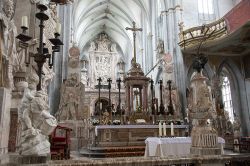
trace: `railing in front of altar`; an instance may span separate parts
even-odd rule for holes
[[[228,33],[227,30],[227,26],[226,22],[224,18],[222,18],[218,20],[209,24],[205,24],[201,26],[194,27],[183,31],[179,33],[179,38],[180,42],[178,43],[182,49],[184,49],[191,46],[199,44],[204,38],[207,38],[209,40],[219,39]]]

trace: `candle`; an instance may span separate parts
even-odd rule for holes
[[[159,123],[159,137],[163,136],[162,135],[162,126],[160,121]]]
[[[95,126],[95,136],[98,136],[97,126]]]
[[[171,124],[171,136],[174,136],[174,126],[172,121]]]
[[[163,126],[163,136],[166,136],[166,123],[164,121]]]
[[[60,34],[61,32],[61,25],[62,24],[58,23],[56,25],[56,33]]]
[[[27,27],[28,29],[28,17],[26,16],[22,16],[22,21],[21,26],[23,27]]]
[[[102,110],[102,103],[100,103],[100,110]]]

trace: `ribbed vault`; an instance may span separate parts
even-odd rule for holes
[[[108,34],[114,42],[118,44],[124,56],[133,54],[127,51],[132,49],[133,41],[132,35],[131,31],[126,31],[125,28],[128,27],[132,27],[132,21],[135,21],[138,27],[142,27],[142,24],[149,24],[149,0],[76,0],[73,7],[73,14],[72,16],[73,20],[72,24],[73,34],[73,38],[74,42],[78,45],[81,51],[88,46],[90,41],[94,39],[99,33],[104,32]],[[140,44],[139,39],[141,38],[141,34],[138,34],[137,40],[137,44]],[[129,60],[126,56],[123,58]],[[144,17],[144,20],[140,19]]]

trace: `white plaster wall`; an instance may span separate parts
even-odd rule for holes
[[[184,0],[182,3],[183,14],[184,30],[193,27],[201,25],[201,23],[199,23],[198,12],[198,5],[197,1],[199,0]],[[231,10],[234,6],[238,4],[241,0],[215,0],[214,3],[215,15],[216,13],[217,17],[216,19],[218,19],[222,17]]]
[[[219,17],[222,17],[231,10],[234,6],[235,2],[234,1],[236,0],[218,0]]]
[[[197,0],[184,0],[183,3],[183,7],[182,5],[183,11],[183,15],[184,29],[186,29],[197,26],[199,25],[198,18],[198,9]]]

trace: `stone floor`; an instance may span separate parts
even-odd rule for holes
[[[225,155],[219,156],[209,156],[201,158],[202,157],[195,157],[187,156],[182,158],[172,157],[147,157],[147,158],[143,156],[139,157],[130,157],[108,158],[91,158],[83,157],[77,152],[71,152],[71,160],[51,160],[44,164],[27,164],[25,165],[48,166],[103,166],[173,166],[171,165],[180,166],[186,163],[186,166],[191,165],[197,166],[201,164],[205,164],[207,163],[213,166],[219,163],[219,165],[224,165],[233,166],[246,165],[250,164],[250,154],[243,153],[245,154],[234,153],[231,151],[225,150]],[[18,166],[22,164],[16,164],[9,162],[11,163],[0,163],[0,165],[9,165]],[[4,158],[2,155],[2,159],[6,160],[7,154]],[[14,155],[18,155],[16,154],[9,154],[9,156]],[[239,163],[244,162],[243,165]],[[14,160],[12,159],[9,157],[10,160]],[[1,160],[1,155],[0,158]]]

